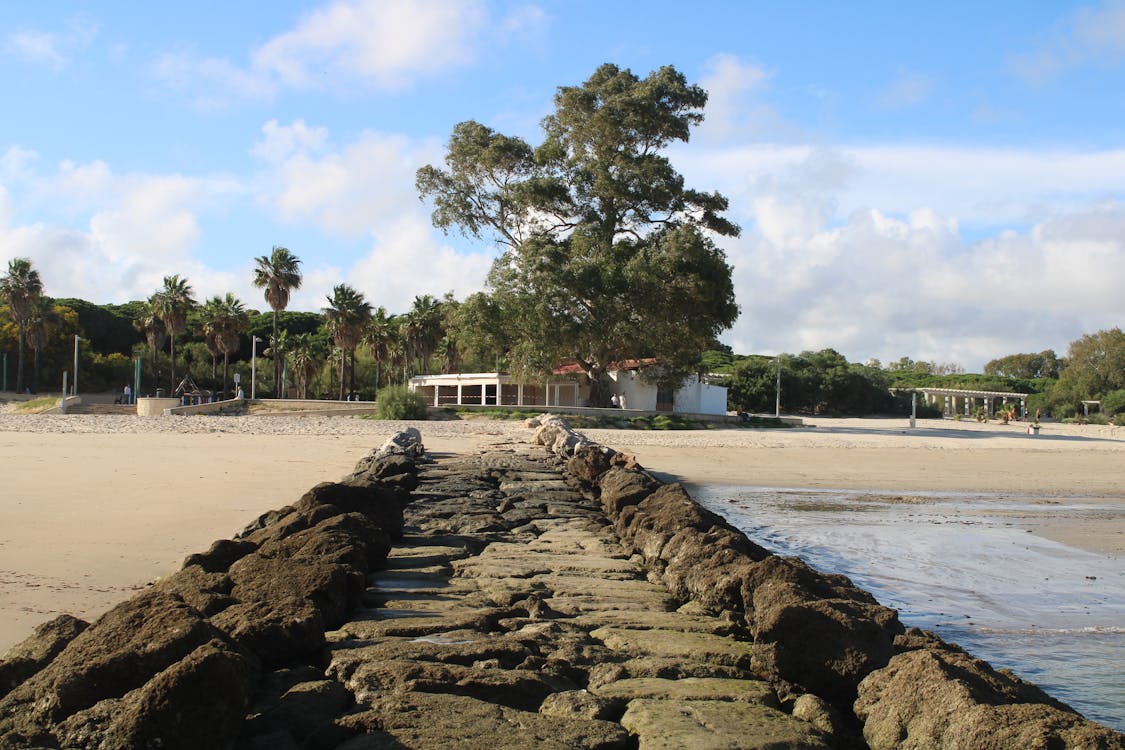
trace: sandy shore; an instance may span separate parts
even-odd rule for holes
[[[0,653],[27,635],[35,625],[65,611],[89,620],[156,578],[176,570],[184,557],[236,532],[260,513],[292,502],[316,482],[338,479],[404,424],[343,418],[32,416],[0,414],[0,459],[4,487],[0,500]],[[814,429],[677,432],[588,431],[591,439],[637,455],[643,466],[691,484],[886,490],[897,492],[1000,492],[1040,499],[1045,510],[1020,521],[1039,534],[1091,550],[1125,556],[1125,429],[1046,425],[1040,437],[1028,438],[1020,426],[921,421],[917,430],[907,430],[906,420],[823,420]],[[467,421],[418,423],[431,452],[459,452],[499,438],[531,436],[518,422]],[[1093,498],[1111,508],[1101,519],[1067,512],[1068,507]]]

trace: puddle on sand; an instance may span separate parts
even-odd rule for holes
[[[886,605],[898,609],[903,624],[929,629],[998,667],[1008,667],[1092,719],[1125,731],[1125,572],[1125,559],[1077,549],[1031,534],[1011,522],[1014,514],[1045,511],[1043,504],[1031,499],[1014,500],[994,495],[810,491],[775,488],[738,488],[713,486],[700,488],[695,494],[702,505],[724,517],[758,543],[778,553],[799,556],[819,570],[846,574]],[[1080,501],[1051,506],[1052,514],[1123,517],[1125,508]]]

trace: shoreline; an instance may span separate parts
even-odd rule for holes
[[[29,416],[0,414],[0,453],[4,458],[7,491],[0,503],[0,613],[0,654],[27,635],[34,626],[63,611],[90,620],[153,580],[176,571],[185,556],[238,531],[260,513],[296,501],[312,484],[340,479],[368,451],[405,426],[418,426],[431,453],[458,453],[500,438],[530,435],[523,423],[480,420],[410,423],[323,417],[165,417]],[[1021,521],[1039,535],[1106,554],[1125,555],[1125,441],[1121,431],[1048,425],[1048,436],[1024,438],[1010,426],[936,422],[907,435],[901,420],[820,420],[822,426],[784,430],[733,429],[686,432],[583,431],[596,442],[630,454],[657,475],[695,485],[761,486],[888,491],[1016,491],[1047,500],[1050,512]],[[1076,519],[1060,511],[1081,496],[1124,510],[1108,519]],[[914,471],[919,458],[926,472]]]

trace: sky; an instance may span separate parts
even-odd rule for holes
[[[113,304],[147,297],[172,273],[187,277],[199,300],[231,291],[256,310],[268,307],[251,282],[254,259],[284,245],[302,260],[304,280],[289,309],[318,311],[335,284],[348,282],[391,313],[405,312],[415,295],[453,293],[459,300],[482,288],[496,247],[435,230],[413,184],[418,167],[440,163],[454,125],[470,119],[537,144],[557,86],[579,85],[606,61],[642,76],[669,63],[710,92],[704,123],[668,154],[693,189],[722,191],[743,234],[720,242],[732,267],[740,318],[720,339],[739,353],[770,354],[834,348],[852,361],[913,359],[955,364],[975,372],[996,356],[1065,348],[1081,335],[1125,323],[1125,0],[1098,3],[1034,0],[979,2],[625,2],[485,0],[374,0],[156,3],[0,0],[0,262],[27,256],[41,273],[47,294]]]

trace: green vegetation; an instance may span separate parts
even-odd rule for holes
[[[405,386],[389,386],[379,391],[376,398],[376,418],[383,420],[426,420],[428,415],[427,403],[421,395],[411,391]]]
[[[606,63],[580,86],[560,86],[554,98],[554,112],[543,120],[544,141],[536,147],[472,121],[459,123],[452,133],[443,169],[427,165],[417,172],[419,194],[434,201],[433,224],[444,230],[455,228],[471,238],[492,238],[503,250],[491,268],[486,291],[464,302],[464,344],[471,350],[505,360],[507,369],[521,376],[539,375],[568,360],[580,366],[594,405],[609,406],[610,393],[606,373],[612,363],[633,359],[653,359],[660,365],[644,374],[664,387],[674,387],[697,370],[700,352],[738,317],[729,264],[711,236],[736,237],[740,229],[722,216],[728,201],[719,193],[690,190],[662,152],[688,139],[691,128],[701,122],[708,93],[668,65],[641,79],[631,72]]]
[[[18,413],[32,414],[46,411],[59,406],[59,399],[56,397],[41,397],[18,403],[14,406],[14,410]]]

